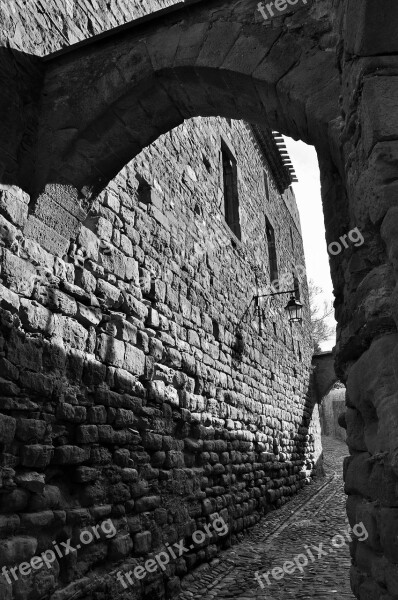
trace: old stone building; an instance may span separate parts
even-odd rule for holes
[[[55,551],[85,528],[111,519],[120,528],[116,536],[102,529],[97,542],[51,563],[10,583],[3,576],[1,595],[33,599],[53,595],[51,600],[138,597],[140,586],[126,591],[112,574],[128,556],[131,564],[169,539],[188,538],[197,525],[207,526],[214,509],[230,519],[232,536],[258,518],[262,503],[275,505],[297,486],[278,433],[298,426],[299,403],[304,409],[306,368],[310,366],[305,341],[294,328],[279,359],[286,391],[270,368],[284,344],[282,317],[270,320],[267,306],[263,332],[256,333],[257,318],[237,327],[255,289],[258,261],[269,278],[268,246],[274,247],[283,270],[298,250],[294,214],[287,195],[278,205],[292,226],[291,246],[285,225],[279,232],[270,200],[280,184],[274,166],[259,159],[249,168],[251,184],[237,171],[243,148],[251,154],[255,140],[263,154],[264,135],[236,124],[240,119],[315,145],[319,159],[327,244],[331,244],[357,227],[365,242],[330,258],[338,333],[335,368],[347,389],[345,422],[350,453],[344,468],[349,523],[364,522],[370,534],[366,541],[352,543],[351,585],[359,600],[394,599],[397,589],[397,453],[397,229],[397,4],[392,0],[320,0],[304,3],[280,2],[281,12],[266,22],[254,3],[197,0],[166,6],[156,2],[129,7],[125,1],[1,0],[0,174],[2,189],[2,301],[1,505],[2,555],[7,568],[31,557],[54,541]],[[176,595],[181,575],[194,563],[210,557],[230,536],[213,536],[210,543],[166,568],[166,593]],[[260,197],[268,238],[263,259],[255,255],[258,239],[249,238],[250,209],[259,217]],[[243,280],[215,274],[223,259],[234,256]],[[141,581],[149,598],[163,593],[163,576],[154,575]],[[186,159],[167,180],[167,159],[172,143]],[[223,211],[222,195],[236,200],[236,181],[241,205],[227,203],[227,224],[219,222],[222,235],[216,236],[216,215]],[[264,378],[279,405],[260,414]],[[302,411],[303,422],[288,448],[307,443],[308,413]],[[218,382],[213,376],[216,362],[237,374]],[[175,136],[175,129],[200,116],[189,135]],[[217,137],[204,156],[194,151],[211,134]],[[212,134],[206,129],[209,116],[233,120],[219,121]],[[135,158],[138,179],[121,170]],[[106,582],[95,569],[94,564],[108,564]],[[150,276],[161,255],[169,266]],[[263,166],[269,176],[270,198],[265,197]],[[193,247],[187,263],[182,253],[190,239]],[[148,158],[164,144],[170,146],[161,156]],[[287,398],[298,400],[294,410],[286,411]],[[209,239],[200,228],[204,221],[211,226]],[[149,171],[155,161],[164,179]],[[172,238],[172,231],[183,231],[186,239]],[[207,311],[209,296],[219,312]],[[228,185],[220,185],[221,164]]]
[[[200,117],[185,121],[138,154],[96,198],[76,235],[64,249],[57,235],[57,219],[61,214],[63,237],[74,224],[55,185],[40,199],[34,223],[28,226],[29,196],[17,187],[2,185],[0,206],[1,234],[1,487],[0,502],[1,522],[0,561],[6,568],[0,578],[1,598],[14,599],[117,597],[176,597],[183,575],[241,537],[242,532],[299,491],[321,466],[320,422],[310,387],[312,345],[309,333],[309,309],[299,217],[290,184],[293,176],[270,129],[236,120]],[[190,550],[165,570],[156,572],[126,589],[118,572],[127,572],[181,539]],[[254,303],[254,295],[269,293],[271,281],[281,290],[296,289],[304,308],[303,324],[289,322],[285,309],[289,294]],[[16,574],[9,570],[69,539],[78,552],[56,557],[46,566]],[[82,545],[82,532],[112,520],[112,534]],[[42,19],[54,18],[34,11],[22,40],[34,46]],[[218,514],[227,528],[219,536],[214,529],[200,545],[191,535],[212,525]],[[39,45],[41,50],[57,38],[46,33]],[[20,28],[26,15],[9,15]],[[75,21],[85,24],[88,12]],[[111,23],[109,14],[102,24]]]

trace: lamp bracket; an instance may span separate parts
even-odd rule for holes
[[[272,297],[278,295],[289,294],[293,294],[298,292],[299,291],[298,288],[294,288],[296,289],[279,292],[270,293],[270,294],[259,295],[253,296],[257,303],[260,298],[268,297]]]

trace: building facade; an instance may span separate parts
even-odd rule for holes
[[[271,131],[239,121],[210,117],[195,117],[161,137],[129,163],[96,199],[66,255],[58,255],[46,241],[23,234],[31,199],[17,187],[2,186],[0,205],[1,267],[0,304],[1,313],[0,506],[0,566],[7,568],[0,576],[0,597],[7,599],[102,598],[176,597],[182,577],[195,566],[216,556],[219,549],[239,540],[243,532],[269,511],[278,508],[305,485],[321,465],[319,414],[310,387],[312,344],[310,337],[308,295],[299,218],[287,171]],[[82,532],[111,519],[115,534],[94,539],[69,556],[56,556],[49,566],[14,575],[8,570],[70,539],[75,548]],[[151,556],[182,539],[190,551],[125,589],[115,575],[143,564]],[[284,309],[289,296],[280,296],[257,304],[252,299],[278,280],[282,290],[298,286],[304,309],[302,324],[290,324]],[[54,18],[51,11],[45,15],[35,12],[21,39],[32,48],[42,44],[32,34],[43,35],[42,19]],[[51,228],[51,214],[62,211],[62,200],[49,185],[42,211],[43,224]],[[218,515],[226,525],[228,534],[207,536],[203,543],[194,545],[192,535],[210,525]],[[72,35],[64,14],[58,16],[65,36]],[[10,24],[19,20],[9,13]]]

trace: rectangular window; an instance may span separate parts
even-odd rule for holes
[[[276,250],[275,235],[274,230],[269,220],[265,216],[266,226],[266,234],[268,249],[268,255],[270,274],[270,280],[271,282],[279,278],[278,272],[277,257]]]
[[[269,180],[267,172],[266,173],[265,168],[263,172],[264,176],[264,181],[265,195],[267,202],[269,199]]]
[[[239,215],[239,201],[237,177],[237,165],[236,160],[229,149],[224,142],[222,142],[221,151],[223,175],[224,207],[224,211],[225,219],[228,225],[237,238],[241,240],[241,233]]]

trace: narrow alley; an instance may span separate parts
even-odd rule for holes
[[[183,580],[183,591],[178,600],[230,600],[276,600],[316,598],[322,600],[333,598],[344,599],[354,599],[349,582],[350,557],[348,543],[344,544],[342,538],[337,538],[335,546],[341,544],[341,548],[333,547],[331,542],[334,537],[347,531],[347,522],[342,475],[343,458],[348,454],[347,446],[342,442],[325,436],[323,440],[325,467],[325,476],[316,480],[290,502],[284,505],[281,509],[271,513],[252,529],[242,542],[221,554],[211,567],[203,565]],[[294,570],[290,575],[281,570],[276,581],[270,572],[287,561],[293,562]],[[314,560],[308,559],[308,564],[304,565],[309,554],[305,554],[307,547],[313,554]],[[269,586],[261,574],[268,573]],[[302,564],[301,570],[296,564]]]

